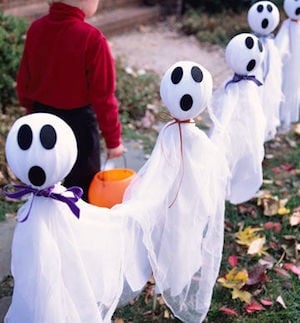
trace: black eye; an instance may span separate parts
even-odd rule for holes
[[[57,139],[57,135],[55,129],[50,125],[47,125],[43,126],[40,132],[40,139],[42,146],[46,149],[51,149],[55,146]]]
[[[254,41],[252,37],[248,36],[245,41],[246,46],[248,49],[252,49],[254,45]]]
[[[254,60],[250,60],[247,66],[247,70],[248,72],[252,71],[255,67],[256,65],[256,61],[253,59]]]
[[[203,78],[203,74],[200,68],[196,66],[193,66],[191,70],[191,74],[193,79],[194,79],[194,81],[198,83],[202,82]]]
[[[267,5],[267,9],[270,13],[271,12],[273,11],[273,7],[269,4]]]
[[[171,80],[173,84],[178,84],[181,80],[183,76],[183,71],[182,67],[176,67],[173,71],[171,75]]]
[[[257,10],[260,14],[262,12],[264,8],[263,9],[263,5],[259,5],[257,6]]]
[[[297,8],[295,12],[297,16],[298,15],[300,14],[300,8]]]
[[[258,47],[260,52],[263,52],[263,46],[262,42],[258,39]]]
[[[29,149],[32,143],[33,138],[33,134],[31,129],[29,125],[24,124],[24,125],[21,126],[18,132],[17,139],[19,147],[23,150],[25,150]]]

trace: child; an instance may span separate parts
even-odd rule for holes
[[[85,17],[90,17],[96,12],[99,0],[49,0],[50,8],[48,14],[32,23],[27,33],[25,47],[17,78],[17,91],[20,103],[29,112],[43,112],[55,114],[64,120],[72,128],[77,141],[78,155],[77,160],[72,170],[65,179],[64,186],[80,186],[84,192],[83,198],[86,199],[89,185],[93,177],[100,169],[100,146],[98,125],[106,144],[108,159],[119,157],[125,151],[121,141],[121,126],[118,116],[118,104],[114,94],[115,88],[115,77],[114,62],[106,39],[98,29],[84,21]]]

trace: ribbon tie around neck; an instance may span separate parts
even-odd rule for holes
[[[252,81],[258,86],[264,85],[253,75],[242,75],[235,73],[232,79],[226,83],[225,88],[226,89],[228,85],[232,83],[236,83],[242,80],[248,80]]]
[[[3,187],[3,191],[4,195],[10,198],[15,199],[20,199],[24,196],[28,194],[33,194],[33,198],[37,196],[47,197],[59,201],[66,203],[75,216],[79,219],[80,215],[80,210],[76,203],[79,200],[83,193],[82,189],[79,187],[71,187],[60,193],[53,193],[54,185],[49,187],[45,189],[40,190],[31,186],[27,185],[16,185],[8,184]],[[18,222],[24,222],[28,219],[32,207],[33,199],[32,200],[29,209],[25,217]],[[63,194],[69,192],[74,196],[67,196]],[[12,188],[15,191],[11,191]]]
[[[180,143],[181,166],[182,170],[180,179],[178,187],[174,198],[172,202],[169,206],[170,209],[174,204],[178,196],[182,182],[184,174],[184,163],[183,148],[183,144],[182,131],[181,124],[188,123],[195,123],[195,121],[191,119],[184,120],[180,120],[176,118],[174,118],[171,114],[164,112],[162,112],[159,117],[163,121],[174,121],[167,125],[165,129],[173,125],[177,124],[179,129]]]

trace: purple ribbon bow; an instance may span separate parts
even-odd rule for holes
[[[79,200],[83,193],[82,188],[74,186],[67,189],[61,193],[56,193],[52,192],[55,186],[51,186],[45,189],[40,190],[32,187],[28,185],[16,185],[8,184],[3,187],[3,191],[4,195],[10,198],[15,199],[21,199],[23,196],[31,193],[35,196],[40,196],[47,197],[66,203],[76,217],[79,219],[80,215],[80,210],[76,203]],[[24,218],[20,222],[25,222],[28,218],[32,207],[33,199],[32,199],[30,207],[28,212]],[[62,194],[66,192],[71,192],[74,196],[66,196]],[[12,193],[10,190],[12,188],[17,190]]]
[[[236,83],[242,80],[249,80],[255,82],[256,85],[259,86],[264,85],[253,75],[242,75],[235,73],[232,79],[226,83],[225,88],[226,89],[228,85],[232,83]]]

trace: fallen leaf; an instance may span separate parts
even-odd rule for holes
[[[266,240],[264,236],[263,237],[253,240],[249,246],[247,253],[250,255],[263,255],[261,254],[265,253],[265,244]]]
[[[234,311],[234,310],[224,307],[220,308],[219,311],[221,311],[231,315],[239,317],[238,316],[237,312]]]
[[[263,230],[261,228],[257,228],[247,227],[243,230],[239,230],[235,235],[238,244],[247,246],[249,247],[253,241],[254,241],[259,237],[255,234],[258,232]]]
[[[263,258],[259,259],[258,263],[262,266],[263,266],[267,269],[272,269],[275,263],[276,263],[276,259],[269,255]]]
[[[224,277],[220,277],[218,280],[218,281],[223,287],[230,288],[237,288],[239,289],[243,287],[244,286],[248,279],[248,274],[247,270],[244,269],[240,271],[239,272],[237,267],[233,267]]]
[[[249,292],[245,291],[243,291],[237,288],[233,288],[232,293],[232,299],[239,299],[243,302],[247,303],[248,305],[251,302],[252,296]]]
[[[277,233],[278,234],[281,230],[281,223],[279,222],[275,222],[274,225],[274,229],[275,233]]]
[[[248,273],[248,279],[246,283],[246,285],[251,286],[255,285],[259,283],[265,282],[267,277],[266,276],[265,271],[266,273],[266,266],[264,265],[259,264],[254,267]]]
[[[270,306],[274,304],[273,301],[262,299],[260,300],[262,304],[266,306]]]
[[[271,185],[275,182],[273,180],[265,179],[263,179],[263,184],[266,185]]]
[[[278,214],[281,215],[286,215],[290,213],[290,209],[289,209],[285,207],[282,207],[278,209]]]
[[[233,255],[234,256],[229,256],[228,258],[228,262],[232,267],[236,267],[238,263],[238,257]]]
[[[298,268],[296,265],[289,263],[285,263],[283,267],[287,270],[291,270],[292,272],[300,277],[300,265]]]
[[[277,185],[279,187],[284,187],[284,183],[282,181],[278,180],[275,181],[275,185]]]
[[[300,224],[300,211],[295,209],[293,214],[291,216],[289,220],[289,222],[291,226],[295,226]]]
[[[281,223],[279,222],[274,222],[268,221],[270,222],[266,222],[264,225],[264,228],[268,230],[270,230],[274,229],[275,233],[279,233],[281,230]]]
[[[281,172],[281,171],[280,167],[275,167],[271,169],[272,172],[276,174],[282,173]]]
[[[261,311],[266,309],[262,306],[262,305],[255,301],[245,307],[245,309],[248,313],[252,313],[256,311]]]
[[[294,165],[290,164],[284,164],[280,165],[281,168],[286,171],[290,171],[294,169]]]
[[[256,210],[254,206],[249,204],[243,203],[242,204],[238,204],[237,206],[237,210],[239,214],[247,214],[254,215],[256,212]]]
[[[270,230],[274,228],[274,223],[272,222],[267,222],[264,224],[264,228],[268,230]]]
[[[288,278],[291,278],[290,274],[284,269],[279,267],[274,267],[274,271],[279,275],[282,277],[290,279]]]
[[[283,299],[282,296],[278,296],[276,300],[276,302],[278,302],[285,310],[287,308]]]
[[[279,201],[277,196],[273,196],[270,194],[266,194],[258,198],[257,204],[258,206],[262,206],[263,210],[263,214],[266,216],[272,216],[276,215],[280,206]]]

